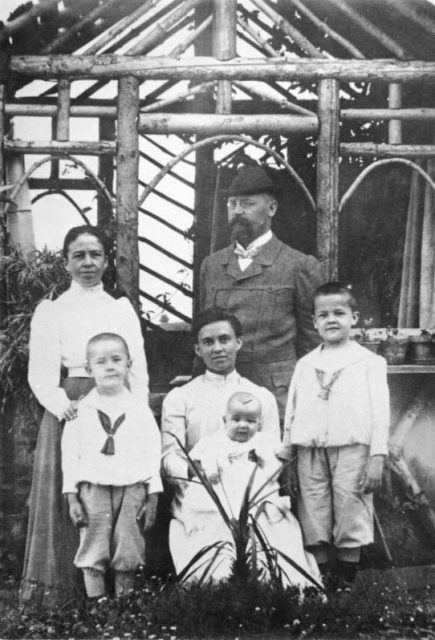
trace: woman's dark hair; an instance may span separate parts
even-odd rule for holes
[[[216,307],[210,307],[199,311],[193,319],[191,327],[191,333],[196,343],[198,340],[198,335],[200,331],[204,326],[217,322],[226,321],[231,325],[237,338],[242,337],[242,326],[238,318],[234,315],[229,313],[224,309],[214,306]]]
[[[71,228],[66,234],[63,245],[63,255],[66,260],[67,258],[70,244],[76,240],[80,235],[92,235],[102,244],[106,257],[110,248],[110,242],[107,236],[103,230],[97,226],[85,225],[81,225]]]

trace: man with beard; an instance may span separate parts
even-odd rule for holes
[[[258,166],[246,166],[241,168],[229,188],[227,206],[232,245],[206,257],[201,266],[200,279],[200,308],[215,306],[222,307],[239,318],[243,326],[244,343],[237,356],[237,368],[240,373],[254,382],[269,389],[276,396],[281,420],[283,419],[290,380],[297,359],[319,344],[312,320],[313,292],[322,282],[320,265],[316,259],[291,248],[280,241],[271,231],[272,219],[277,209],[277,189],[265,170]]]

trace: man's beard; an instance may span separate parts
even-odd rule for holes
[[[254,238],[253,228],[251,222],[245,218],[235,218],[229,223],[230,229],[230,237],[232,242],[236,241],[244,247],[246,248]]]

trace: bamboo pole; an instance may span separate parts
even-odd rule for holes
[[[391,52],[400,59],[409,58],[411,57],[400,45],[383,31],[355,10],[349,4],[340,0],[329,0],[333,5],[347,15],[350,19],[353,22],[370,36],[376,40],[385,48]]]
[[[51,42],[42,49],[41,54],[49,54],[53,52],[57,49],[60,49],[85,26],[95,20],[113,6],[119,5],[119,0],[106,0],[103,4],[97,6],[86,15],[84,16],[69,28],[58,36]]]
[[[86,79],[116,79],[128,75],[143,79],[160,79],[205,81],[218,79],[239,80],[253,79],[260,80],[302,80],[317,81],[326,77],[348,82],[365,81],[405,82],[434,79],[435,75],[435,62],[386,59],[354,60],[270,58],[239,58],[228,61],[219,61],[212,57],[183,58],[179,60],[166,57],[138,56],[115,56],[105,54],[98,56],[11,56],[11,71],[35,79],[51,79],[64,76]]]
[[[236,57],[236,38],[237,12],[235,0],[213,0],[214,17],[213,26],[213,55],[220,60],[229,60]],[[231,82],[227,80],[219,80],[217,85],[216,108],[216,113],[221,114],[231,114],[232,95]]]
[[[424,15],[419,12],[417,3],[409,2],[397,2],[397,0],[387,0],[387,2],[390,6],[390,10],[401,13],[406,19],[411,20],[416,23],[419,27],[423,29],[433,38],[435,30],[435,22],[428,14]]]
[[[435,156],[435,145],[394,145],[379,143],[340,143],[340,152],[345,156],[359,155],[367,157],[381,157],[426,158]]]
[[[69,125],[70,95],[71,84],[69,80],[61,77],[58,84],[58,102],[57,107],[56,130],[56,140],[61,141],[68,141],[70,136]]]
[[[161,245],[154,242],[148,238],[142,236],[138,236],[137,238],[139,242],[142,242],[150,246],[154,249],[166,256],[177,262],[187,269],[191,269],[193,266],[193,264],[188,262],[177,255],[163,248]]]
[[[164,114],[140,114],[139,127],[140,134],[161,134],[168,135],[174,133],[178,134],[191,133],[199,135],[211,135],[215,133],[262,133],[266,131],[271,134],[283,134],[296,133],[316,134],[318,127],[317,117],[285,115],[234,115],[212,114]]]
[[[140,212],[165,226],[184,238],[185,238],[185,232],[179,228],[169,222],[165,219],[150,211],[141,207],[138,207],[139,212]]]
[[[189,324],[191,323],[191,318],[180,312],[176,309],[172,307],[169,310],[166,303],[161,301],[160,299],[152,296],[147,293],[141,289],[139,289],[140,296],[152,302],[163,309],[170,312],[173,315],[179,318],[183,321]]]
[[[67,153],[96,156],[105,155],[113,155],[116,151],[116,144],[112,141],[99,141],[95,142],[83,141],[27,141],[10,139],[5,141],[4,149],[6,153],[12,153],[17,152],[29,154],[50,154],[58,156]]]
[[[125,293],[138,311],[139,308],[139,272],[138,231],[138,196],[137,192],[139,157],[137,122],[139,107],[139,84],[136,78],[127,77],[119,79],[118,88],[117,151],[116,174],[117,220],[116,260],[117,270],[117,285],[120,291]]]
[[[435,108],[398,108],[393,111],[389,109],[374,109],[342,109],[340,113],[341,120],[374,120],[378,121],[383,120],[389,120],[393,119],[409,121],[428,121],[435,120]]]
[[[181,284],[174,281],[160,273],[149,267],[140,263],[139,268],[140,270],[160,280],[180,291],[188,297],[192,298],[193,296],[192,291],[191,291]]]
[[[390,83],[388,87],[388,100],[389,108],[393,110],[400,108],[402,105],[402,85],[399,83]],[[402,124],[401,120],[391,119],[388,124],[388,143],[392,145],[397,145],[402,143]]]
[[[321,58],[325,57],[323,53],[309,41],[306,37],[271,7],[263,0],[251,0],[254,5],[262,12],[269,17],[276,26],[293,40],[294,43],[298,45],[301,50],[306,52],[310,56],[316,58]]]
[[[0,43],[4,42],[12,35],[31,22],[36,18],[47,10],[58,4],[59,0],[42,0],[37,4],[33,4],[30,10],[24,13],[12,20],[5,23],[3,28],[0,32]]]
[[[91,182],[106,198],[111,207],[112,205],[113,207],[112,198],[105,186],[101,181],[85,163],[79,159],[65,152],[61,157],[65,158],[75,166],[82,169],[87,177]],[[9,196],[11,201],[13,201],[13,199],[33,173],[42,165],[52,160],[52,156],[48,155],[33,163],[30,168],[25,171],[18,182],[14,186]],[[47,182],[51,185],[51,180]],[[67,181],[59,181],[63,183]]]
[[[183,53],[190,45],[194,43],[197,38],[206,31],[213,21],[213,15],[209,15],[206,19],[204,19],[200,25],[191,32],[184,42],[178,45],[169,53],[169,57],[177,57]]]
[[[154,25],[150,31],[133,46],[128,49],[128,55],[140,55],[148,52],[166,39],[169,31],[183,18],[187,16],[189,12],[195,8],[203,0],[184,0],[184,2],[168,15]]]
[[[364,54],[349,41],[338,33],[327,24],[325,20],[321,20],[300,0],[287,0],[287,4],[292,4],[300,13],[304,15],[318,28],[327,36],[339,44],[355,58],[363,59],[365,58]]]
[[[83,51],[82,56],[84,53],[87,55],[93,54],[102,49],[107,44],[113,45],[114,39],[124,31],[125,31],[149,11],[157,5],[162,0],[145,0],[137,9],[102,34],[88,47]]]
[[[242,142],[247,145],[251,145],[261,149],[266,152],[271,156],[280,164],[282,164],[304,193],[313,210],[315,210],[315,204],[311,195],[304,182],[293,168],[283,157],[272,148],[265,145],[250,137],[239,135],[229,135],[218,135],[198,141],[188,146],[174,158],[166,164],[164,168],[151,180],[142,193],[139,199],[139,203],[142,204],[152,191],[155,191],[155,187],[170,170],[174,166],[192,152],[211,145],[217,145],[230,140]]]
[[[179,102],[187,98],[204,92],[214,86],[214,82],[206,82],[187,89],[180,92],[174,97],[165,99],[159,100],[153,103],[140,108],[140,114],[146,113],[153,112]]]
[[[244,81],[243,83],[235,82],[233,84],[252,97],[257,97],[268,102],[271,102],[278,105],[281,109],[285,109],[306,116],[317,117],[316,113],[291,102],[284,98],[278,97],[269,84],[265,84],[265,86],[260,89],[256,83],[248,81]]]
[[[419,165],[412,161],[402,158],[396,157],[394,158],[377,160],[365,168],[347,190],[343,196],[339,204],[339,212],[343,209],[345,205],[357,188],[366,177],[370,173],[381,166],[384,166],[390,164],[404,164],[410,167],[421,175],[435,192],[435,183],[426,171],[423,170]]]
[[[250,26],[246,18],[241,16],[237,21],[240,26],[270,57],[279,57],[279,52],[274,49],[257,31]]]
[[[338,178],[339,158],[338,154],[339,144],[339,83],[335,80],[330,79],[319,82],[318,97],[319,132],[317,147],[317,251],[320,262],[324,265],[327,279],[335,281],[338,277]]]

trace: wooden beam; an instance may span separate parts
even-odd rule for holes
[[[182,292],[185,296],[192,298],[193,294],[191,290],[187,289],[186,287],[181,284],[174,281],[169,278],[145,265],[140,264],[139,269],[144,272],[149,274]]]
[[[390,109],[374,109],[342,109],[340,112],[340,118],[343,120],[374,120],[378,121],[395,119],[396,120],[423,121],[428,121],[435,120],[435,108],[400,108],[392,110]]]
[[[435,157],[435,145],[406,145],[396,144],[392,145],[388,144],[364,143],[340,143],[340,154],[346,156],[388,157],[419,158],[426,158]]]
[[[57,106],[50,104],[29,104],[9,103],[5,105],[5,111],[6,115],[15,116],[31,116],[52,117],[57,115]],[[70,117],[107,117],[116,118],[117,112],[116,106],[78,105],[70,105]]]
[[[276,26],[280,30],[290,37],[293,42],[305,53],[314,58],[322,58],[326,56],[315,46],[297,29],[277,12],[264,0],[251,0],[252,3],[262,12],[269,17]]]
[[[210,114],[164,114],[154,114],[140,115],[139,130],[141,134],[175,134],[193,133],[199,135],[212,135],[222,133],[236,134],[241,133],[262,133],[286,135],[290,133],[297,133],[316,134],[318,127],[317,117],[290,115],[232,115]]]
[[[317,147],[317,249],[318,257],[325,268],[325,277],[330,280],[336,280],[338,276],[338,181],[339,159],[338,151],[339,147],[339,84],[337,80],[327,79],[319,82],[319,100],[318,113],[320,126]]]
[[[117,203],[117,230],[116,253],[117,281],[118,289],[126,294],[137,310],[139,310],[139,263],[138,240],[138,196],[137,192],[139,157],[137,122],[139,109],[139,81],[135,78],[128,77],[119,79],[118,86],[118,108],[117,131],[118,146],[117,151],[116,191]]]
[[[113,155],[116,151],[116,144],[112,141],[99,141],[95,142],[83,141],[30,141],[17,140],[9,139],[4,141],[4,147],[5,153],[11,153],[18,152],[28,154],[43,154],[62,155],[66,153],[70,154],[98,156],[103,155]]]
[[[229,61],[219,61],[212,57],[183,58],[178,60],[165,57],[139,56],[116,56],[112,55],[86,56],[64,55],[60,56],[11,56],[11,71],[31,78],[52,79],[64,76],[83,79],[93,79],[97,78],[114,79],[129,75],[143,79],[173,79],[179,81],[185,79],[200,81],[223,79],[260,79],[268,81],[275,80],[301,80],[316,81],[326,77],[348,82],[381,80],[387,82],[407,82],[433,79],[435,75],[435,62],[431,61],[382,59],[362,60],[306,59],[240,58]]]
[[[57,179],[47,178],[38,178],[30,177],[28,180],[29,189],[34,190],[53,190],[57,191],[80,190],[92,191],[96,188],[88,178],[78,179],[69,179],[61,178]]]
[[[4,160],[5,156],[4,151],[5,129],[4,107],[5,85],[0,82],[0,186],[4,186],[5,169]],[[0,258],[4,255],[6,250],[5,221],[3,216],[4,210],[3,198],[0,198]],[[4,306],[0,300],[0,310],[5,311]],[[0,299],[4,299],[3,294]]]
[[[71,84],[69,80],[65,78],[60,78],[58,85],[58,100],[57,107],[56,130],[56,140],[61,141],[68,141],[70,136],[69,123],[70,99],[70,94]]]
[[[214,15],[213,28],[213,55],[220,60],[229,60],[236,57],[237,8],[235,0],[213,0]],[[232,95],[231,81],[221,79],[218,83],[216,101],[216,113],[221,114],[231,114],[231,109]]]
[[[138,241],[146,244],[150,246],[157,251],[177,262],[187,269],[192,269],[193,265],[171,252],[163,248],[161,245],[154,242],[148,238],[142,236],[138,236]]]
[[[400,108],[402,105],[402,87],[401,83],[390,83],[388,86],[388,104],[390,109],[394,110]],[[391,119],[388,123],[388,144],[400,144],[402,141],[402,124],[401,120],[395,119]]]

